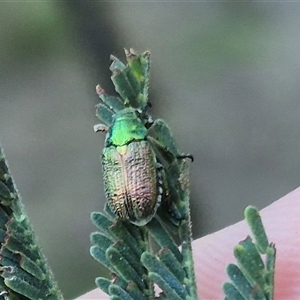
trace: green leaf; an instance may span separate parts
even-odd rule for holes
[[[112,124],[113,120],[113,114],[114,114],[112,110],[103,104],[101,103],[100,103],[96,105],[96,117],[100,120],[105,124],[109,126]]]
[[[113,242],[113,240],[109,238],[104,234],[99,232],[93,232],[95,233],[91,233],[91,243],[97,246],[105,251]]]
[[[254,289],[255,286],[251,286],[249,282],[241,271],[236,265],[232,264],[231,264],[227,266],[227,273],[232,281],[233,284],[240,294],[242,295],[244,299],[251,299]],[[259,294],[260,299],[266,299],[261,291],[257,291]]]
[[[115,72],[123,71],[126,67],[124,63],[123,65],[123,61],[122,63],[118,58],[113,55],[110,55],[110,60],[111,58],[112,62],[109,69],[114,73]]]
[[[134,300],[128,293],[119,286],[114,284],[111,284],[109,287],[109,294],[113,296],[113,297],[115,296],[119,297],[114,299],[129,300]]]
[[[253,235],[256,242],[256,245],[259,250],[262,254],[266,253],[269,246],[269,244],[267,236],[261,219],[259,213],[256,208],[252,206],[248,206],[245,210],[245,218],[251,230]]]
[[[235,247],[234,251],[234,255],[236,259],[239,266],[243,273],[253,285],[257,284],[263,292],[266,282],[264,276],[264,263],[257,249],[253,243],[252,244],[252,239],[249,237],[244,240],[245,241],[240,242],[238,246]]]
[[[145,270],[142,266],[140,262],[140,257],[136,257],[132,252],[130,248],[129,248],[127,244],[125,244],[123,240],[118,240],[113,246],[114,249],[118,251],[118,252],[121,256],[135,271],[140,277],[141,279],[144,274],[145,274]]]
[[[150,273],[151,271],[152,276],[159,278],[161,277],[163,280],[164,286],[160,286],[160,282],[155,281],[165,292],[165,284],[166,284],[183,299],[187,296],[187,292],[183,285],[166,266],[153,255],[147,252],[144,252],[141,258],[141,260]],[[156,273],[159,277],[155,276]]]
[[[231,300],[243,300],[248,299],[241,296],[241,295],[234,285],[230,283],[225,283],[223,286],[223,290],[226,296],[226,299]]]
[[[100,85],[97,85],[96,87],[96,91],[99,96],[99,97],[103,102],[103,103],[107,105],[110,110],[116,112],[121,110],[125,108],[124,102],[121,98],[113,96],[107,95],[104,90]],[[97,107],[97,109],[99,115],[99,110]],[[102,120],[101,117],[100,120]]]
[[[14,291],[25,296],[26,297],[32,300],[37,300],[41,299],[41,293],[39,289],[37,288],[36,288],[29,283],[16,276],[9,278],[5,278],[4,283],[5,281],[5,285]]]
[[[101,277],[97,277],[95,281],[96,285],[103,291],[107,294],[109,294],[109,287],[111,283],[111,281],[109,279]]]
[[[114,268],[109,261],[106,256],[106,248],[105,250],[100,248],[99,246],[91,246],[90,251],[91,256],[97,261],[99,262],[107,268],[112,272],[115,272],[115,270]]]
[[[146,226],[146,227],[151,235],[157,243],[161,248],[169,248],[172,252],[178,261],[182,262],[182,255],[179,250],[178,247],[170,235],[156,218],[153,218]]]
[[[108,234],[106,235],[111,236],[109,229],[110,226],[112,226],[113,222],[107,218],[104,214],[97,212],[93,212],[91,215],[91,219],[95,226],[99,228],[102,232]]]
[[[125,258],[121,255],[119,251],[118,251],[113,247],[109,247],[106,252],[106,257],[118,272],[123,279],[128,282],[130,281],[134,281],[138,286],[141,290],[145,289],[145,286],[143,281],[141,277]]]
[[[118,239],[122,239],[128,246],[131,250],[131,252],[135,254],[138,258],[140,257],[143,251],[143,250],[140,243],[143,241],[136,240],[124,226],[123,222],[119,220],[117,222],[110,227],[111,232],[115,235],[114,236],[118,238]]]
[[[160,260],[161,261],[165,264],[172,273],[180,282],[184,282],[186,275],[182,267],[182,265],[177,259],[170,249],[166,248],[164,248],[159,251],[158,256]]]
[[[254,241],[249,237],[239,243],[239,245],[234,248],[234,255],[237,261],[238,266],[231,264],[227,266],[227,272],[233,283],[226,283],[222,286],[228,300],[238,299],[236,293],[242,296],[242,299],[269,300],[273,300],[274,286],[275,259],[276,250],[273,243],[269,244],[258,210],[252,206],[248,206],[245,211],[245,217],[253,234],[255,239]]]
[[[178,300],[182,300],[186,298],[180,296],[173,288],[166,279],[166,278],[160,275],[155,272],[149,272],[148,276],[155,282],[157,283],[160,288],[164,291],[164,295],[166,296],[166,299]]]
[[[141,292],[136,283],[131,281],[128,285],[126,291],[127,289],[128,294],[135,300],[147,300],[148,298],[145,294]],[[146,291],[145,292],[146,294]]]
[[[0,248],[0,253],[1,257],[0,264],[0,287],[1,289],[0,298],[3,294],[5,300],[10,299],[22,300],[35,299],[59,300],[63,299],[48,265],[46,259],[38,245],[34,234],[28,219],[24,211],[24,209],[8,168],[1,148],[0,149],[0,237],[1,241]]]

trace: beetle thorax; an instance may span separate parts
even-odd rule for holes
[[[106,139],[106,146],[113,145],[117,146],[121,146],[126,145],[133,141],[145,140],[147,134],[147,130],[141,120],[137,115],[134,109],[127,108],[117,113],[114,117],[113,123],[108,132]]]

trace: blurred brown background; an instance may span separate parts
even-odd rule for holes
[[[105,202],[99,157],[105,136],[93,133],[93,125],[98,122],[94,115],[94,105],[99,102],[94,87],[99,83],[113,94],[109,69],[109,53],[124,58],[123,47],[132,47],[141,52],[148,49],[152,51],[152,62],[150,100],[153,105],[152,114],[167,119],[182,151],[193,153],[195,157],[191,170],[193,233],[196,238],[220,229],[241,219],[245,207],[249,204],[262,208],[298,186],[300,182],[300,132],[299,127],[300,99],[300,17],[300,3],[238,2],[223,3],[211,2],[136,2],[68,1],[12,2],[0,3],[0,138],[13,175],[41,244],[66,298],[70,299],[94,287],[94,277],[105,274],[101,267],[89,255],[89,233],[96,230],[89,220],[90,212],[101,210]]]

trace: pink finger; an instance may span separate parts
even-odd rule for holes
[[[261,216],[270,241],[274,242],[277,250],[275,276],[275,300],[300,299],[300,225],[299,217],[300,215],[300,187],[261,211]],[[233,255],[233,248],[241,240],[245,239],[250,232],[244,220],[234,225],[228,227],[222,230],[199,239],[194,242],[194,256],[199,295],[201,300],[216,299],[224,299],[221,287],[224,282],[229,280],[225,272],[227,263],[235,263]]]

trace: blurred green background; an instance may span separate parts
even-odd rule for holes
[[[90,212],[101,210],[105,202],[99,156],[103,145],[104,136],[93,133],[93,125],[98,122],[94,115],[94,105],[99,102],[94,88],[99,82],[109,93],[113,93],[109,69],[109,53],[124,58],[123,47],[132,47],[141,52],[149,49],[152,53],[150,100],[153,105],[151,112],[156,116],[163,117],[170,125],[182,151],[194,154],[195,160],[191,168],[191,202],[194,238],[196,238],[220,229],[241,219],[246,206],[251,203],[260,209],[298,186],[300,182],[300,132],[299,128],[300,98],[300,3],[240,2],[139,2],[63,1],[17,2],[10,1],[0,4],[0,138],[13,175],[37,235],[66,299],[70,299],[94,288],[94,277],[105,274],[103,269],[89,255],[89,233],[96,230],[89,220]]]

